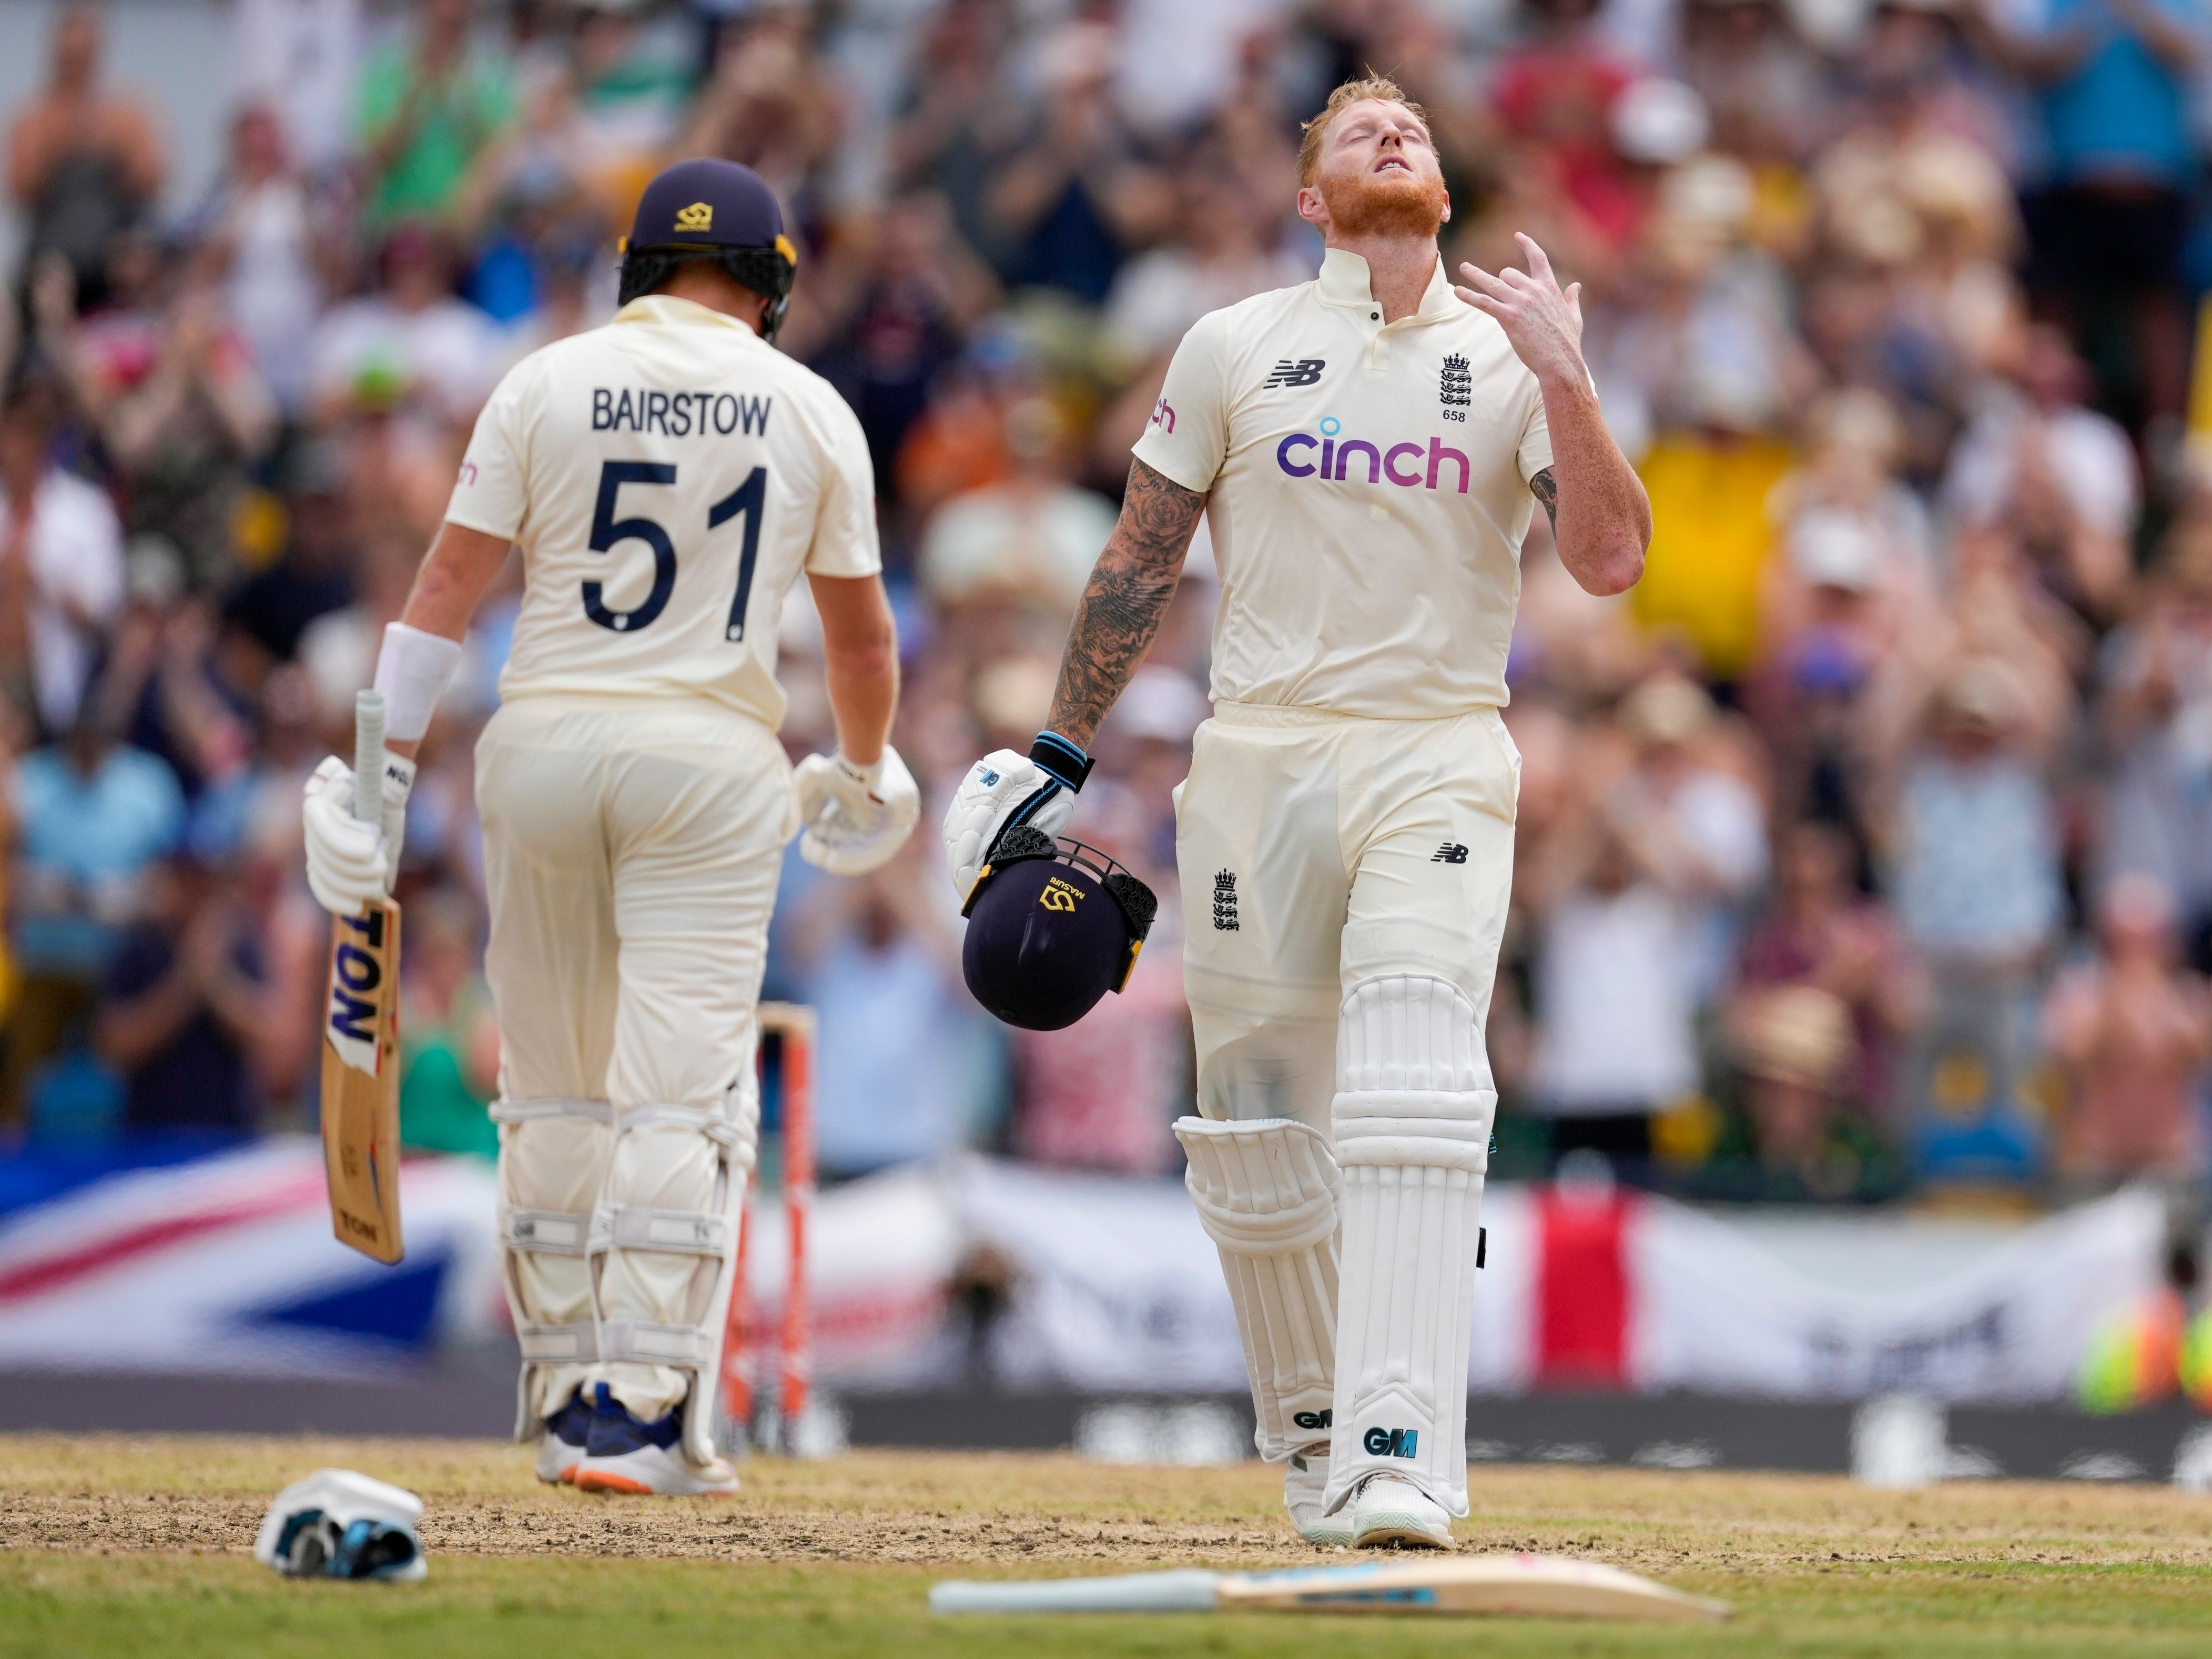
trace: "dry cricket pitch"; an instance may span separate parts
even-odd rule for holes
[[[1474,1469],[1464,1546],[1587,1555],[1735,1603],[1739,1616],[1721,1628],[1269,1616],[932,1619],[922,1605],[927,1583],[941,1577],[1097,1574],[1157,1566],[1309,1565],[1350,1557],[1303,1546],[1283,1519],[1277,1478],[1258,1463],[1219,1469],[1107,1468],[1056,1455],[862,1453],[816,1464],[753,1459],[736,1501],[602,1498],[538,1486],[524,1449],[472,1443],[0,1435],[0,1656],[359,1653],[383,1655],[756,1655],[1036,1659],[1044,1655],[2204,1655],[2212,1652],[2212,1497],[2153,1487],[1986,1482],[1890,1495],[1815,1477],[1486,1466]],[[270,1495],[287,1480],[328,1464],[356,1468],[421,1492],[430,1579],[412,1588],[289,1583],[252,1561],[251,1540]]]

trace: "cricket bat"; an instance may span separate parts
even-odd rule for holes
[[[399,1204],[398,1010],[400,914],[398,904],[387,901],[368,904],[359,915],[332,917],[321,1079],[321,1124],[334,1236],[342,1243],[380,1261],[394,1264],[404,1255]],[[385,757],[385,703],[381,692],[365,689],[357,695],[355,814],[362,822],[380,825]]]
[[[1515,1553],[1470,1558],[1437,1556],[1350,1565],[1238,1573],[1182,1570],[1104,1577],[1019,1582],[944,1582],[931,1588],[932,1612],[1025,1613],[1264,1611],[1536,1616],[1684,1622],[1715,1621],[1730,1616],[1729,1604],[1690,1595],[1603,1563]]]

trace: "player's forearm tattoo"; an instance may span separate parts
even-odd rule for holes
[[[1546,510],[1552,531],[1556,538],[1558,492],[1557,484],[1551,468],[1547,467],[1541,470],[1528,481],[1531,492]]]
[[[1183,558],[1206,500],[1138,460],[1133,463],[1121,512],[1115,528],[1093,569],[1070,631],[1049,717],[1050,730],[1085,746],[1152,643],[1176,585]]]

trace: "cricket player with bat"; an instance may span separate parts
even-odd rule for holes
[[[1483,1035],[1509,894],[1519,763],[1500,715],[1524,532],[1540,501],[1566,569],[1593,594],[1620,593],[1639,578],[1650,528],[1648,500],[1603,423],[1581,351],[1578,301],[1531,240],[1520,238],[1528,270],[1446,275],[1436,240],[1450,207],[1424,114],[1386,80],[1342,85],[1305,131],[1297,208],[1326,242],[1319,279],[1207,314],[1183,337],[1133,465],[1120,521],[1093,572],[1066,647],[1048,726],[1028,757],[999,750],[967,775],[944,823],[956,887],[966,894],[1010,826],[1059,833],[1090,767],[1086,745],[1154,637],[1201,511],[1208,514],[1222,590],[1212,645],[1214,717],[1200,727],[1178,805],[1178,852],[1199,1110],[1176,1125],[1200,1219],[1218,1245],[1244,1342],[1262,1456],[1286,1464],[1285,1501],[1298,1530],[1316,1542],[1450,1546],[1449,1520],[1468,1512],[1464,1445],[1470,1310],[1494,1092]]]
[[[731,1493],[738,1481],[713,1449],[714,1404],[743,1190],[757,1145],[756,1006],[783,844],[803,828],[802,855],[838,874],[876,868],[907,838],[919,811],[916,785],[887,741],[897,693],[896,635],[881,582],[869,451],[855,416],[824,380],[773,349],[797,263],[772,191],[744,167],[704,159],[670,167],[647,187],[624,250],[620,309],[610,325],[538,350],[507,374],[478,419],[447,515],[376,666],[391,750],[378,811],[356,816],[356,774],[332,757],[307,785],[305,813],[310,882],[334,915],[357,916],[389,896],[416,745],[457,664],[467,622],[514,544],[522,551],[526,584],[501,700],[476,751],[491,923],[486,966],[502,1039],[499,1220],[507,1289],[522,1354],[517,1437],[538,1441],[540,1478],[600,1490],[670,1494]],[[790,768],[775,735],[785,703],[774,672],[784,594],[803,572],[820,614],[840,750]]]

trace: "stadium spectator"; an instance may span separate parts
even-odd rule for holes
[[[405,911],[404,962],[402,973],[400,1129],[403,1146],[413,1150],[465,1153],[489,1159],[497,1155],[499,1136],[487,1110],[497,1090],[498,1040],[487,988],[479,968],[482,947],[476,909],[468,894],[447,887],[410,899]]]
[[[2188,1183],[2203,1174],[2205,1156],[2198,1093],[2212,1050],[2212,984],[2179,965],[2172,898],[2148,876],[2120,877],[2104,894],[2097,908],[2096,955],[2063,974],[2054,986],[2045,1016],[2050,1048],[2066,1073],[2071,1095],[2058,1134],[2057,1169],[2065,1180],[2094,1188],[2141,1177]]]
[[[223,878],[184,854],[172,854],[155,862],[149,874],[145,919],[124,934],[103,976],[94,1030],[94,1051],[126,1084],[125,1125],[134,1129],[208,1128],[246,1131],[260,1127],[262,1097],[255,1066],[273,1033],[266,968],[258,943]]]
[[[1012,404],[1006,415],[1006,445],[1014,467],[1006,480],[958,495],[939,507],[924,533],[917,568],[924,590],[953,626],[994,641],[1001,650],[1024,645],[1046,654],[1063,638],[1093,566],[1115,525],[1113,503],[1067,481],[1073,459],[1064,419],[1050,400],[1034,396]]]
[[[926,867],[918,838],[894,861],[866,877],[815,883],[787,933],[805,1000],[817,1009],[820,1032],[816,1095],[817,1151],[822,1171],[830,1178],[863,1175],[895,1164],[942,1157],[996,1131],[986,1117],[999,1098],[1001,1047],[995,1026],[968,998],[957,962],[958,945],[933,859]]]
[[[2092,623],[2107,623],[2118,613],[2130,573],[2130,542],[2139,507],[2139,487],[2134,451],[2117,422],[2082,405],[2089,386],[2087,368],[2060,330],[2045,324],[2010,331],[1978,410],[1957,440],[1942,486],[1942,502],[1961,531],[2001,526],[2026,549],[2045,586]]]
[[[1790,830],[1780,843],[1773,902],[1745,940],[1735,1003],[1740,1025],[1776,988],[1810,986],[1832,1000],[1844,1021],[1833,1059],[1822,1071],[1822,1081],[1838,1100],[1869,1127],[1886,1130],[1898,1047],[1919,1018],[1925,995],[1918,968],[1887,907],[1854,890],[1859,850],[1845,832],[1829,823],[1803,823]]]
[[[155,862],[176,848],[184,831],[185,805],[174,775],[159,758],[118,744],[112,716],[95,708],[82,712],[60,743],[26,754],[14,768],[9,807],[15,853],[8,885],[9,957],[15,977],[8,1019],[5,1064],[9,1117],[19,1116],[27,1080],[46,1059],[84,1040],[98,990],[129,927],[146,909],[148,877]]]
[[[2205,12],[2197,0],[2051,0],[2037,31],[1998,37],[2013,64],[2039,91],[2049,177],[2027,198],[2031,288],[2081,331],[2116,300],[2127,308],[2130,337],[2120,343],[2126,382],[2108,373],[2100,401],[2124,404],[2136,422],[2178,418],[2184,405],[2188,334],[2180,276],[2190,191],[2201,164],[2190,130],[2191,91],[2204,61]]]
[[[1652,1115],[1698,1091],[1700,1083],[1695,1031],[1696,988],[1681,969],[1691,944],[1682,904],[1694,878],[1686,862],[1668,858],[1645,832],[1638,789],[1626,784],[1633,753],[1621,732],[1599,728],[1575,740],[1569,802],[1516,873],[1516,884],[1539,928],[1534,969],[1535,1034],[1530,1088],[1547,1120],[1551,1154],[1589,1149],[1623,1163],[1623,1174],[1642,1176],[1651,1150]]]
[[[442,237],[426,224],[412,222],[395,228],[380,247],[381,285],[376,291],[337,305],[323,316],[311,343],[311,390],[316,418],[326,427],[355,415],[411,414],[434,422],[471,420],[507,365],[510,349],[489,315],[454,294],[453,263]]]
[[[2129,872],[2150,876],[2172,897],[2191,958],[2200,970],[2212,969],[2212,525],[2201,496],[2170,533],[2142,612],[2107,640],[2103,655],[2104,695],[2097,732],[2112,759],[2096,864],[2106,881]]]
[[[1011,287],[1041,287],[1094,307],[1105,299],[1127,251],[1158,235],[1173,209],[1166,179],[1151,166],[1110,96],[1115,46],[1110,28],[1097,21],[1074,21],[1061,25],[1042,43],[1039,52],[1040,99],[1029,126],[999,155],[984,207],[1000,250],[999,268]]]
[[[9,745],[19,750],[34,745],[44,733],[65,730],[75,722],[100,650],[101,629],[118,614],[123,599],[124,563],[121,530],[108,495],[56,465],[51,453],[54,420],[52,402],[32,389],[0,407],[0,693],[5,693]]]
[[[248,468],[263,459],[276,437],[279,411],[246,345],[228,323],[222,291],[193,261],[180,261],[149,232],[133,229],[117,237],[108,256],[108,303],[80,319],[68,303],[67,287],[52,267],[35,277],[33,305],[41,352],[61,372],[83,421],[98,437],[118,477],[127,532],[161,535],[182,554],[196,586],[218,588],[233,575],[236,514]]]
[[[435,219],[452,206],[471,167],[515,116],[514,95],[506,64],[493,53],[475,49],[471,40],[474,8],[469,0],[416,0],[413,39],[395,42],[368,59],[356,92],[356,127],[365,185],[362,209],[368,225],[380,230],[411,219]]]
[[[2034,1060],[2034,1008],[2047,953],[2065,916],[2056,809],[2028,737],[2026,699],[2007,665],[1984,657],[1960,663],[1935,690],[1928,702],[1924,732],[1902,762],[1894,817],[1887,828],[1888,886],[1904,932],[1928,966],[1933,994],[1905,1107],[1930,1172],[2021,1177],[2033,1174],[2040,1152],[2024,1092]]]
[[[229,325],[245,343],[258,374],[288,417],[304,414],[309,387],[309,341],[323,308],[337,228],[292,162],[280,118],[271,105],[252,102],[233,118],[229,159],[224,173],[195,216],[200,265],[220,285]]]
[[[55,21],[48,83],[14,117],[8,138],[8,184],[27,230],[22,244],[27,269],[50,254],[60,257],[76,279],[72,305],[94,305],[104,293],[109,255],[116,238],[143,220],[161,189],[167,165],[155,123],[138,99],[112,92],[100,82],[105,23],[100,8],[87,3],[63,6]]]

